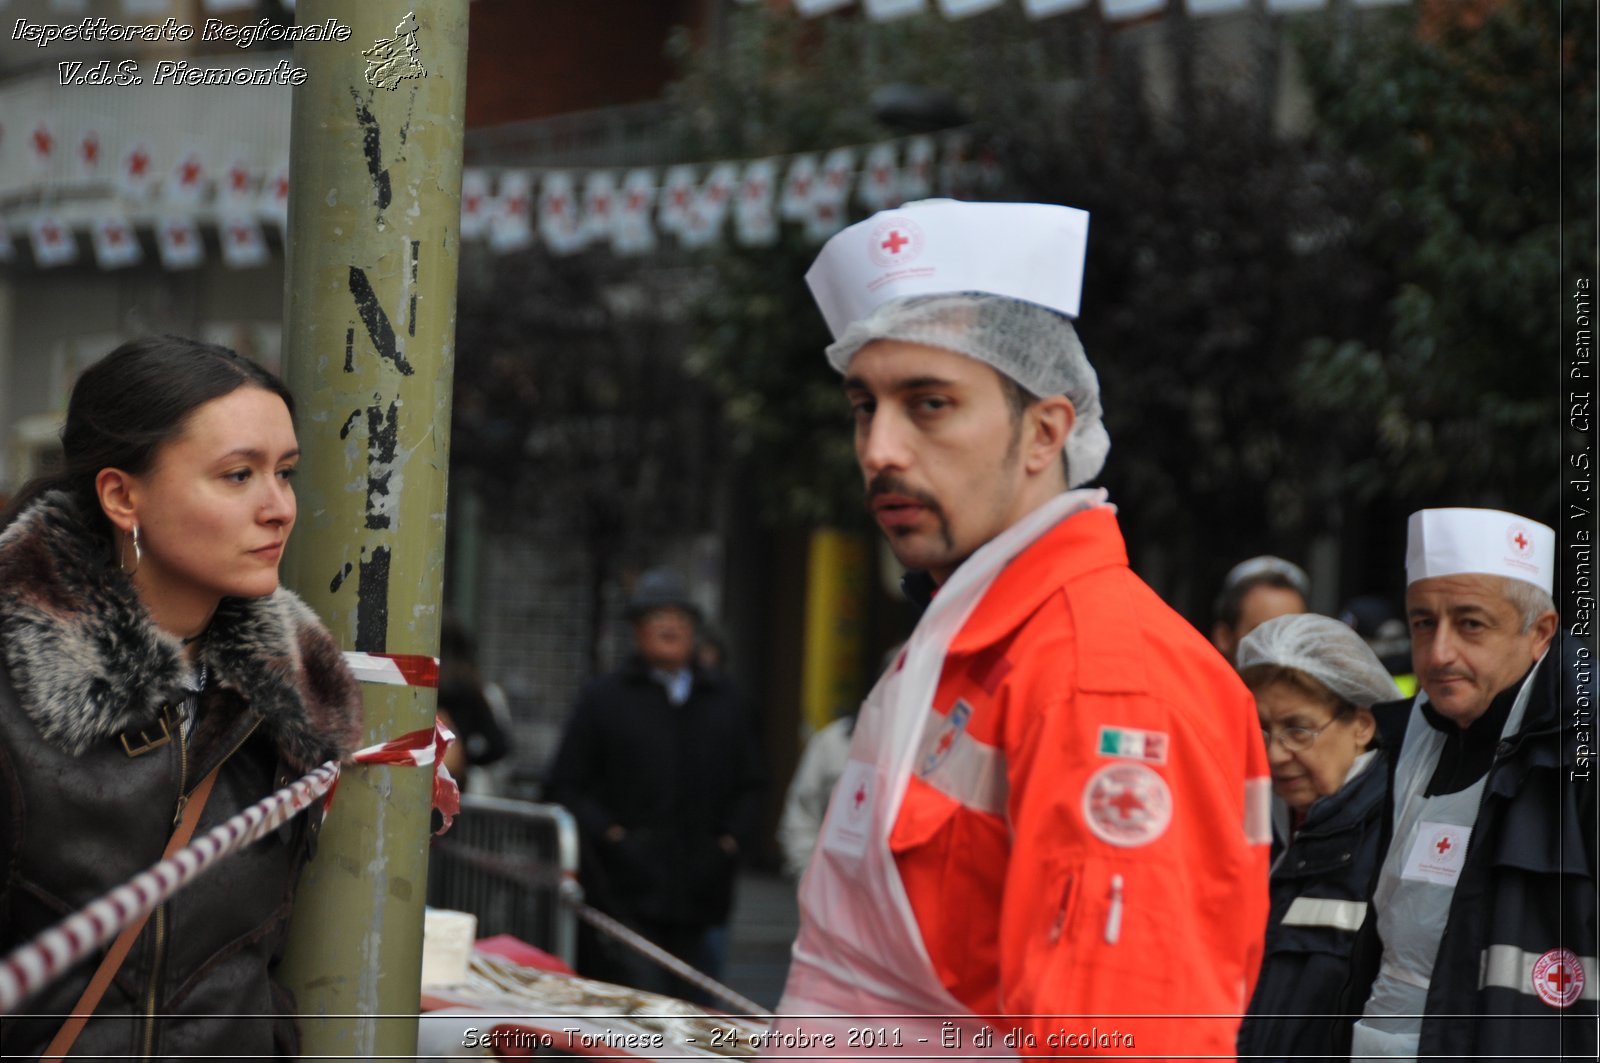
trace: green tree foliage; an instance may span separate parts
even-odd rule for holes
[[[1375,193],[1358,237],[1366,255],[1392,266],[1382,332],[1375,337],[1331,329],[1301,364],[1301,392],[1311,415],[1356,418],[1379,426],[1373,448],[1353,454],[1344,479],[1345,490],[1465,504],[1499,504],[1531,513],[1553,513],[1558,485],[1560,328],[1565,300],[1562,278],[1591,269],[1594,243],[1596,8],[1592,3],[1507,0],[1491,4],[1419,4],[1310,39],[1306,51],[1322,137],[1331,148],[1359,160]]]
[[[803,22],[757,9],[738,13],[722,57],[693,64],[677,91],[690,142],[709,157],[752,156],[869,142],[896,132],[872,121],[873,91],[894,82],[938,88],[959,99],[1003,180],[983,198],[1069,203],[1093,214],[1081,333],[1101,377],[1113,450],[1103,479],[1123,505],[1123,520],[1136,553],[1170,596],[1197,613],[1228,563],[1324,526],[1331,476],[1323,471],[1331,429],[1300,418],[1288,385],[1301,347],[1373,306],[1376,271],[1351,255],[1347,237],[1364,186],[1339,159],[1274,133],[1275,96],[1253,65],[1219,74],[1214,58],[1239,52],[1229,41],[1204,38],[1184,19],[1115,31],[1090,12],[1032,23],[1007,9],[955,24],[932,18],[880,25],[843,18]],[[726,397],[744,451],[759,469],[767,512],[785,520],[849,520],[861,509],[838,382],[819,357],[827,337],[799,278],[817,251],[792,231],[778,249],[723,248],[713,262],[717,280],[701,312],[694,364]],[[1251,23],[1242,35],[1246,58],[1276,54],[1275,25]],[[1153,69],[1170,88],[1155,100]]]

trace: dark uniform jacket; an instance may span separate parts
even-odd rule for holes
[[[198,824],[197,837],[311,768],[353,750],[360,733],[360,690],[327,631],[298,599],[285,590],[257,600],[224,599],[206,633],[200,655],[210,673],[189,734],[175,721],[185,675],[180,642],[154,627],[103,537],[91,529],[65,494],[47,494],[0,534],[0,955],[10,951],[158,861],[172,832],[179,794],[189,792],[220,762],[222,771]],[[294,886],[315,834],[316,808],[214,866],[153,913],[72,1052],[85,1058],[293,1056],[299,1048],[292,1000],[270,976],[282,950]],[[25,1014],[0,1018],[0,1054],[30,1057],[40,1053],[73,1007],[101,957],[97,954],[79,963],[23,1006]],[[154,744],[166,712],[170,740]]]
[[[675,707],[641,660],[633,659],[620,671],[592,680],[582,691],[546,780],[551,798],[570,808],[598,865],[585,874],[585,886],[597,904],[622,918],[689,927],[719,925],[728,917],[737,862],[718,842],[719,835],[731,835],[747,850],[754,838],[760,812],[762,774],[751,723],[742,701],[725,678],[696,669],[688,701]],[[606,842],[603,835],[615,824],[627,830],[622,842]]]
[[[1578,669],[1557,639],[1538,670],[1521,729],[1498,745],[1433,970],[1417,1052],[1428,1060],[1596,1058],[1597,935],[1596,791],[1592,767],[1579,764],[1577,709],[1594,701],[1592,661]],[[1358,1019],[1380,966],[1382,945],[1370,910],[1357,946],[1345,1010]],[[1405,701],[1380,711],[1380,726],[1403,726],[1411,704]],[[1351,1031],[1347,1022],[1341,1030],[1347,1052]],[[1392,829],[1392,811],[1385,811],[1385,834]],[[1580,692],[1577,678],[1585,671],[1589,676]]]
[[[1388,757],[1379,749],[1361,773],[1335,793],[1316,801],[1273,869],[1265,956],[1257,986],[1239,1035],[1238,1050],[1241,1057],[1277,1060],[1299,1057],[1324,1058],[1334,1050],[1341,993],[1350,976],[1350,956],[1384,851],[1382,824],[1389,782]]]

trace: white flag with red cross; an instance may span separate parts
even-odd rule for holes
[[[141,141],[135,141],[120,155],[116,178],[118,194],[128,202],[139,203],[148,198],[155,179],[155,161],[149,146]]]
[[[166,177],[163,188],[164,196],[168,202],[193,206],[200,201],[205,190],[207,171],[204,153],[197,147],[188,147],[181,151]]]
[[[50,129],[50,123],[41,121],[34,123],[34,130],[27,135],[27,156],[34,165],[34,174],[51,174],[56,170],[56,161],[61,155],[61,143],[55,131]]]
[[[59,147],[56,135],[46,121],[40,120],[34,124],[28,139],[28,152],[35,172],[41,174],[51,173],[57,158]]]
[[[911,202],[932,197],[936,151],[934,139],[926,134],[911,137],[906,143],[905,160],[898,177],[898,190],[901,203]]]
[[[249,269],[266,265],[271,258],[263,231],[256,217],[248,213],[219,214],[218,225],[224,263],[231,269]]]
[[[668,168],[664,173],[657,205],[657,224],[661,231],[680,235],[688,221],[698,195],[698,185],[695,168],[690,165],[677,165]]]
[[[491,202],[489,176],[482,169],[466,169],[462,176],[460,235],[463,240],[482,238],[487,229]]]
[[[821,242],[841,229],[847,221],[847,209],[855,177],[856,151],[851,148],[837,148],[827,154],[821,166],[809,215],[806,220],[806,233],[813,242]]]
[[[186,215],[173,215],[161,219],[156,226],[158,251],[164,268],[174,271],[195,268],[204,261],[204,248],[200,230],[194,219]]]
[[[843,228],[847,220],[844,202],[829,196],[819,197],[813,202],[811,212],[805,223],[805,230],[807,238],[816,244],[823,242]]]
[[[572,254],[584,248],[589,241],[575,184],[571,175],[563,171],[550,171],[541,178],[538,216],[540,236],[553,253],[560,255]]]
[[[118,212],[97,217],[91,225],[91,239],[97,263],[104,270],[112,270],[136,265],[142,260],[143,252],[134,230],[126,218]]]
[[[219,206],[230,208],[249,208],[256,204],[258,196],[254,172],[242,156],[234,156],[222,172],[217,182],[216,197]]]
[[[77,172],[79,176],[87,178],[97,177],[101,174],[102,149],[100,139],[97,132],[90,130],[78,137],[74,153]]]
[[[940,195],[955,198],[966,198],[971,196],[974,190],[976,169],[972,161],[971,136],[964,131],[956,130],[943,134],[940,150],[942,160],[939,166],[938,186]]]
[[[496,197],[491,210],[488,229],[489,245],[495,252],[507,252],[524,248],[532,244],[532,191],[529,176],[522,171],[508,171],[500,175]]]
[[[810,215],[812,202],[816,192],[819,177],[817,159],[814,154],[801,154],[792,158],[785,174],[779,206],[780,217],[787,220],[804,221]]]
[[[778,165],[776,159],[769,158],[750,161],[746,166],[738,187],[733,211],[736,240],[743,246],[770,246],[779,239],[779,227],[776,206],[776,195],[778,179]]]
[[[614,252],[621,255],[643,254],[652,250],[656,247],[656,233],[652,221],[652,210],[655,200],[655,175],[649,169],[635,169],[625,174],[614,214],[611,238]]]
[[[42,268],[51,268],[68,264],[76,260],[78,251],[75,238],[70,228],[60,216],[47,213],[35,217],[29,225],[30,242],[35,263]]]
[[[730,162],[724,162],[714,165],[697,190],[689,210],[685,215],[679,234],[684,245],[688,247],[703,247],[714,241],[720,232],[736,193],[739,181],[738,164]]]
[[[287,228],[289,205],[290,177],[290,163],[285,157],[276,163],[261,184],[257,206],[257,213],[264,220],[278,225],[281,231]]]
[[[834,199],[841,203],[847,203],[855,181],[857,152],[854,148],[840,147],[829,152],[821,164],[821,177],[817,195]]]
[[[607,241],[611,239],[618,207],[619,196],[615,174],[611,171],[598,170],[588,173],[584,180],[582,195],[582,221],[587,242]]]
[[[896,206],[901,202],[895,143],[881,143],[870,148],[864,158],[856,192],[858,200],[870,211],[874,212]]]

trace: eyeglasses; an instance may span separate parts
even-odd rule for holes
[[[1301,727],[1288,727],[1275,734],[1264,727],[1260,730],[1269,753],[1275,738],[1288,752],[1303,752],[1310,749],[1320,735],[1338,722],[1336,718],[1317,730]]]

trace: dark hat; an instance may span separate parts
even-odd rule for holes
[[[648,612],[664,608],[678,608],[688,613],[698,622],[701,613],[689,594],[687,584],[677,572],[662,567],[645,571],[637,580],[627,606],[627,615],[630,620],[636,620]]]

